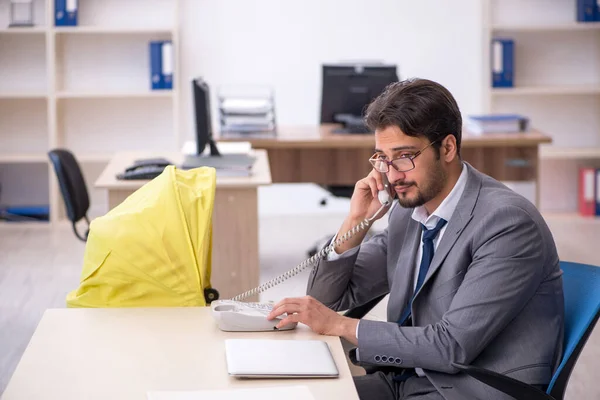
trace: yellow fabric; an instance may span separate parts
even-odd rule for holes
[[[185,171],[169,165],[163,173],[133,193],[121,204],[105,215],[92,221],[86,246],[80,287],[67,295],[67,307],[154,307],[177,306],[205,306],[204,289],[210,287],[212,235],[212,217],[215,197],[216,173],[214,168],[203,167]]]

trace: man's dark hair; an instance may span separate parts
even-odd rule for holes
[[[433,146],[439,154],[440,142],[448,135],[455,135],[458,155],[460,157],[462,122],[461,114],[455,99],[445,87],[431,80],[415,78],[393,83],[387,86],[383,93],[374,100],[367,108],[365,118],[366,125],[372,131],[384,129],[393,126],[398,126],[407,136],[426,136],[431,143],[439,139]]]

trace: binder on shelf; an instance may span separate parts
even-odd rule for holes
[[[150,48],[150,66],[151,90],[173,89],[173,76],[174,66],[173,47],[171,41],[151,41],[149,46]]]
[[[55,0],[55,26],[77,26],[78,22],[78,0]]]
[[[494,38],[491,45],[492,47],[491,51],[492,83],[493,87],[514,87],[514,40],[505,38]]]
[[[173,89],[173,72],[174,68],[173,61],[173,46],[171,41],[166,41],[162,43],[162,69],[161,76],[163,83],[163,89]]]
[[[600,9],[599,11],[600,2],[597,0],[577,0],[576,5],[576,16],[578,22],[593,22],[600,21]]]
[[[600,216],[600,168],[595,170],[595,214],[596,216]]]
[[[162,69],[162,42],[158,41],[152,41],[149,46],[150,48],[150,66],[151,88],[153,90],[158,90],[163,88]]]
[[[595,168],[586,168],[584,167],[579,169],[579,214],[583,216],[593,216],[597,214],[598,202],[598,191],[600,188],[596,188],[596,182],[600,176]]]

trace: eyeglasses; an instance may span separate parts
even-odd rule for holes
[[[425,151],[429,147],[433,145],[438,140],[435,140],[422,149],[411,155],[406,155],[393,159],[390,161],[380,158],[379,154],[375,154],[368,160],[373,166],[376,171],[383,173],[387,173],[389,170],[389,165],[393,166],[396,171],[401,172],[407,172],[415,168],[414,159]]]

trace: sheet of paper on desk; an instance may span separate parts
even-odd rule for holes
[[[223,389],[211,390],[189,391],[158,391],[148,392],[148,400],[203,400],[207,399],[214,400],[236,400],[240,399],[249,400],[315,400],[308,387],[296,385],[297,386],[284,386],[238,389]]]

